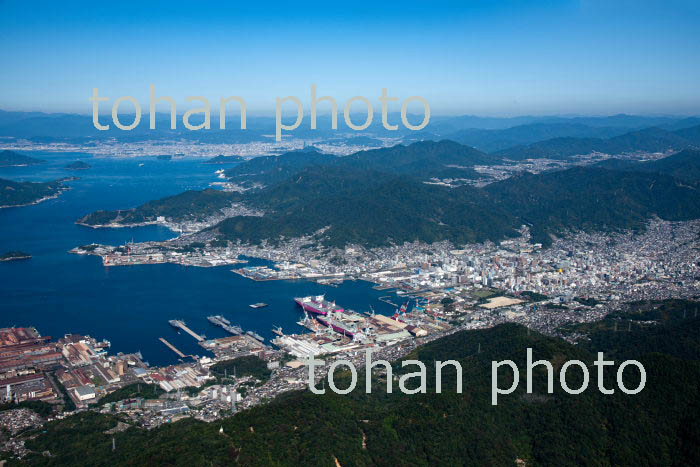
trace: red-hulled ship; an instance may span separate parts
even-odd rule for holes
[[[317,315],[325,316],[332,312],[344,312],[343,308],[338,306],[333,302],[326,300],[323,295],[311,296],[293,299],[305,311]]]
[[[354,337],[361,332],[355,326],[348,323],[343,322],[330,316],[319,316],[321,315],[315,317],[319,322],[326,326],[332,328],[336,332],[349,337]]]

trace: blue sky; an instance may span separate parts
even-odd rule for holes
[[[700,1],[589,0],[533,1],[522,0],[397,3],[375,2],[253,2],[242,6],[235,2],[210,3],[182,2],[35,2],[0,0],[0,109],[90,113],[91,88],[113,99],[123,95],[135,96],[147,107],[148,84],[156,84],[159,94],[170,95],[184,105],[186,95],[204,95],[216,103],[221,96],[242,95],[252,112],[269,112],[278,96],[295,95],[307,101],[311,83],[317,83],[320,93],[334,96],[341,102],[357,94],[376,100],[384,86],[397,98],[419,95],[429,99],[434,114],[522,115],[527,114],[700,114]]]

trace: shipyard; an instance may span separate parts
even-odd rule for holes
[[[215,249],[207,256],[225,259],[229,264],[251,257],[274,261],[268,266],[247,266],[234,270],[253,280],[362,280],[381,293],[375,305],[384,311],[378,314],[370,302],[354,310],[337,301],[329,287],[325,294],[288,296],[289,310],[298,326],[272,327],[273,340],[265,339],[263,328],[248,329],[228,312],[220,311],[185,320],[175,315],[164,321],[159,341],[180,363],[150,367],[139,353],[109,355],[110,342],[71,334],[55,341],[30,327],[0,330],[0,397],[5,401],[40,401],[72,411],[124,411],[142,426],[152,428],[186,417],[212,421],[269,400],[281,393],[307,388],[307,359],[322,358],[326,364],[315,373],[320,382],[331,363],[340,358],[361,366],[367,349],[378,359],[397,360],[424,344],[462,330],[491,328],[502,323],[518,323],[540,332],[574,341],[582,336],[562,334],[567,324],[595,322],[632,301],[698,298],[698,264],[693,253],[697,247],[698,221],[674,222],[654,220],[643,233],[576,233],[556,239],[548,249],[533,243],[526,227],[518,238],[457,247],[446,242],[427,245],[418,242],[370,250],[356,247],[343,250],[346,261],[341,267],[326,260],[299,238],[267,249],[243,245]],[[130,244],[128,251],[107,247],[88,248],[81,253],[141,258],[159,244]],[[261,294],[242,305],[250,314],[267,309],[271,297]],[[182,254],[186,265],[199,264],[203,252],[194,250]],[[167,328],[196,345],[199,351],[184,350],[184,345],[166,332]],[[202,323],[223,331],[227,336],[208,338]]]
[[[527,229],[520,238],[456,249],[451,244],[409,244],[385,249],[374,263],[356,248],[357,267],[346,264],[344,273],[315,259],[305,263],[278,261],[270,266],[235,269],[245,277],[258,281],[281,279],[324,281],[362,280],[379,292],[375,302],[352,309],[333,297],[333,288],[325,288],[326,294],[287,296],[297,326],[271,327],[272,340],[264,338],[265,329],[242,327],[240,310],[219,311],[185,319],[176,315],[163,321],[159,342],[179,363],[151,367],[139,352],[110,354],[110,342],[71,333],[56,341],[31,327],[0,329],[0,399],[7,404],[35,401],[50,404],[57,416],[86,411],[126,414],[131,425],[151,429],[186,418],[211,422],[261,404],[283,393],[309,388],[309,359],[323,361],[314,371],[315,388],[320,388],[334,362],[344,360],[361,369],[368,351],[374,360],[398,361],[422,345],[463,330],[491,328],[502,323],[518,323],[548,335],[560,336],[573,342],[583,336],[561,334],[567,324],[596,322],[634,298],[655,299],[697,297],[697,265],[683,253],[696,245],[697,222],[684,223],[653,222],[646,233],[632,237],[621,233],[614,237],[618,251],[624,246],[625,255],[599,253],[583,256],[580,245],[610,243],[610,235],[583,233],[557,240],[548,251],[530,243]],[[262,293],[251,300],[270,300],[274,305],[261,301],[239,306],[254,314],[272,308],[273,317],[278,304]],[[13,412],[8,422],[21,426],[42,423],[22,412]],[[670,236],[679,246],[660,251],[652,247],[657,236]],[[12,437],[4,446],[19,456],[27,454],[22,441]],[[241,247],[236,253],[256,257],[263,253]],[[114,253],[127,258],[141,247],[136,243],[130,252]],[[208,337],[213,328],[226,333],[224,337]],[[636,277],[633,287],[623,288],[629,276]],[[246,261],[239,256],[226,256],[227,260]],[[198,264],[198,258],[186,263]]]
[[[391,316],[384,316],[371,310],[362,313],[346,309],[324,295],[289,298],[297,307],[300,326],[308,332],[286,334],[280,326],[273,329],[275,337],[268,345],[262,335],[233,323],[223,314],[206,316],[206,322],[227,332],[228,336],[210,339],[182,319],[172,319],[167,322],[173,332],[189,336],[201,349],[200,355],[188,355],[177,347],[167,333],[158,339],[180,359],[180,363],[158,367],[149,365],[138,352],[110,354],[111,342],[71,333],[55,341],[49,336],[42,336],[35,328],[8,328],[0,330],[0,399],[4,402],[42,401],[67,413],[90,410],[123,412],[144,427],[151,428],[187,417],[211,421],[259,403],[282,392],[304,388],[307,383],[304,371],[307,359],[319,356],[328,359],[361,355],[367,348],[383,355],[399,355],[416,345],[405,346],[407,342],[442,335],[454,329],[449,324],[428,314],[418,305],[409,311],[406,302]],[[250,366],[258,369],[250,373]]]

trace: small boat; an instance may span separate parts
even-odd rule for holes
[[[269,305],[266,303],[261,302],[257,303],[249,305],[251,308],[256,309],[267,307]]]

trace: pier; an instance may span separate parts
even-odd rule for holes
[[[378,300],[391,305],[398,308],[400,306],[396,304],[390,299],[393,297],[389,296],[381,296],[383,297],[379,297]]]
[[[170,323],[173,326],[181,329],[189,334],[193,337],[199,342],[201,342],[205,340],[205,338],[196,333],[189,328],[183,321],[179,320],[171,320]]]
[[[182,358],[186,358],[187,356],[175,347],[165,339],[161,337],[159,340],[174,352],[180,357]]]

